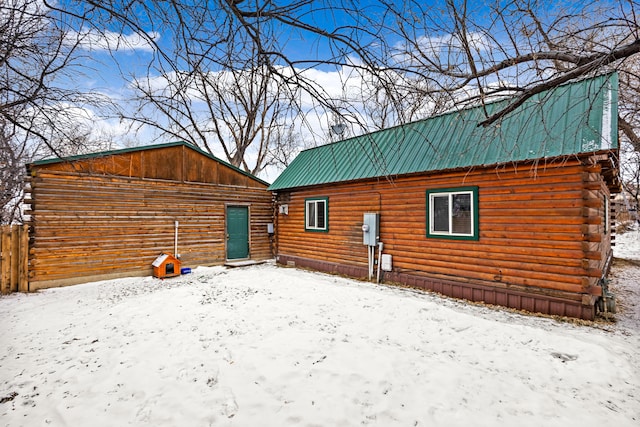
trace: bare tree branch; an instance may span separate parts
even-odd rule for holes
[[[516,109],[532,96],[536,94],[557,86],[579,77],[585,76],[592,72],[605,69],[606,66],[616,61],[630,56],[640,52],[640,39],[609,53],[591,57],[590,61],[584,62],[580,65],[566,72],[562,75],[546,82],[525,90],[503,109],[479,123],[479,126],[486,126],[497,121]]]

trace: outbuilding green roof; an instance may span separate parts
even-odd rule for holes
[[[617,112],[617,74],[612,73],[563,85],[535,95],[501,120],[486,127],[478,126],[486,117],[508,105],[508,99],[476,107],[451,112],[426,119],[302,151],[268,189],[277,190],[380,177],[390,177],[408,174],[549,158],[614,149],[618,147]]]

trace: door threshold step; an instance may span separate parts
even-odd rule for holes
[[[224,266],[232,268],[244,267],[262,264],[266,262],[267,261],[246,260],[241,260],[237,261],[229,261],[224,264]]]

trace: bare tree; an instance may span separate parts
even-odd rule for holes
[[[163,131],[191,141],[213,152],[221,150],[229,161],[252,171],[260,171],[272,150],[259,148],[265,141],[278,140],[264,133],[267,126],[287,127],[294,114],[275,113],[284,96],[289,107],[302,110],[301,97],[308,97],[326,113],[343,115],[348,123],[357,121],[365,131],[371,124],[364,117],[378,115],[374,125],[389,126],[471,102],[478,103],[508,94],[511,100],[503,109],[487,116],[483,124],[487,126],[507,115],[533,95],[573,79],[605,71],[624,69],[640,50],[635,0],[548,3],[535,0],[512,0],[508,2],[473,2],[465,0],[444,0],[427,4],[419,0],[358,2],[351,0],[214,0],[67,0],[63,7],[44,0],[47,5],[68,17],[75,27],[90,27],[93,32],[139,33],[154,49],[154,57],[147,67],[147,74],[134,76],[140,90],[139,109],[131,118],[148,125],[159,125]],[[347,67],[371,81],[361,98],[334,95],[314,79],[310,70],[319,68],[338,70]],[[620,126],[635,141],[635,124],[630,116],[620,118]],[[229,75],[238,88],[253,78],[249,93],[229,90]],[[196,101],[214,105],[209,111],[196,109]],[[151,86],[159,78],[165,80],[164,92]],[[259,111],[246,101],[261,103]],[[265,121],[258,120],[265,111]],[[256,160],[248,161],[251,152]]]
[[[627,208],[631,210],[631,219],[637,219],[640,221],[640,163],[640,152],[628,148],[630,145],[625,145],[621,154],[624,160],[621,164],[621,179],[623,190],[627,194],[622,194],[626,200],[625,204]]]
[[[86,106],[111,106],[105,97],[80,91],[74,81],[81,76],[80,72],[85,65],[80,64],[76,49],[82,40],[71,36],[60,15],[56,16],[42,4],[42,0],[0,0],[0,108],[0,160],[2,179],[2,196],[0,200],[1,219],[3,223],[19,220],[19,207],[25,163],[45,155],[67,155],[95,149],[90,138],[73,139],[78,129],[78,111]]]
[[[20,207],[20,200],[22,199],[23,191],[24,160],[25,156],[26,144],[22,143],[15,136],[10,133],[11,126],[7,126],[0,118],[0,224],[10,224],[16,222],[21,222],[22,218]]]
[[[288,166],[295,156],[304,145],[304,141],[301,140],[301,137],[295,126],[291,125],[291,126],[282,128],[275,136],[277,140],[271,145],[269,156],[269,162],[268,166],[274,166],[278,169],[282,170]]]
[[[258,57],[254,56],[239,68],[226,68],[221,71],[209,71],[198,68],[192,70],[170,73],[161,77],[134,79],[138,105],[135,114],[126,118],[161,130],[164,135],[170,135],[174,138],[185,140],[214,154],[218,151],[232,164],[254,174],[258,173],[274,162],[273,152],[283,153],[288,144],[284,144],[284,134],[298,114],[291,106],[295,89],[290,87],[266,67],[259,65]]]
[[[292,139],[280,132],[305,122],[303,97],[328,110],[335,110],[336,99],[307,71],[321,64],[337,68],[350,63],[349,56],[355,54],[359,59],[357,67],[364,70],[374,59],[358,42],[359,33],[369,33],[368,18],[363,18],[356,2],[345,0],[340,2],[324,1],[237,1],[231,0],[201,1],[160,0],[140,1],[109,0],[67,1],[63,6],[44,0],[49,7],[67,15],[78,26],[90,26],[93,33],[107,35],[107,31],[141,34],[154,49],[154,56],[144,75],[126,75],[136,89],[136,110],[124,118],[160,130],[162,138],[171,137],[186,140],[214,154],[222,153],[229,162],[256,174],[269,164],[280,162],[271,156],[287,149],[287,145],[277,147],[273,145]],[[340,25],[335,19],[337,13],[346,18],[349,25]],[[157,34],[170,42],[160,43]],[[328,56],[320,57],[316,54],[321,50]]]
[[[637,152],[640,152],[640,57],[633,57],[626,61],[620,68],[620,83],[621,89],[619,93],[619,115],[618,124],[623,136]]]
[[[53,16],[40,0],[2,0],[2,7],[0,13],[3,18],[0,30],[0,114],[6,125],[15,127],[16,131],[25,135],[28,140],[35,140],[47,146],[51,152],[57,153],[57,148],[51,144],[52,136],[57,133],[63,136],[70,124],[76,120],[75,111],[69,107],[92,105],[108,105],[106,98],[94,93],[81,92],[73,82],[82,76],[81,72],[86,63],[81,63],[77,53],[81,39],[71,37],[67,29],[61,28],[61,17]]]
[[[628,65],[640,51],[639,29],[635,2],[622,0],[603,4],[599,2],[560,2],[551,7],[547,3],[534,0],[515,0],[508,2],[496,2],[489,5],[463,0],[446,0],[443,4],[428,8],[417,2],[404,2],[402,10],[391,6],[399,24],[395,29],[404,41],[396,47],[393,57],[403,59],[395,64],[407,73],[434,82],[435,90],[449,94],[451,106],[471,102],[483,102],[508,93],[512,98],[506,107],[490,115],[482,124],[489,125],[513,111],[531,96],[574,79],[612,70],[628,74]],[[621,127],[638,150],[636,128],[625,117],[620,116]],[[636,90],[633,85],[626,86],[637,78],[627,75],[622,77],[623,92],[631,93]],[[625,102],[632,101],[628,98],[620,98]]]

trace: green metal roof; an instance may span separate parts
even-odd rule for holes
[[[484,166],[593,152],[617,148],[617,74],[612,73],[563,85],[536,95],[498,122],[486,127],[477,126],[486,117],[508,105],[509,99],[485,105],[447,113],[424,120],[352,138],[303,151],[294,160],[270,186],[268,190],[279,190],[314,185],[476,166]]]
[[[252,174],[218,158],[194,145],[188,143],[184,141],[176,141],[167,143],[134,147],[121,149],[112,150],[60,158],[53,158],[45,159],[33,162],[32,165],[37,166],[72,161],[83,160],[127,153],[179,146],[185,146],[242,174],[254,179],[259,182],[265,185],[269,185],[269,183],[260,179]]]

